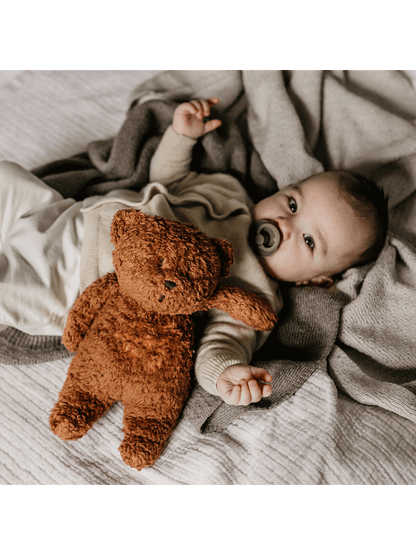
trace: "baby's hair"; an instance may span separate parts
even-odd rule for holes
[[[353,208],[359,217],[363,218],[369,225],[372,233],[372,240],[368,247],[359,257],[354,265],[360,266],[374,261],[380,253],[385,243],[388,229],[388,197],[381,188],[372,180],[358,173],[347,170],[341,170],[337,172],[338,174],[338,184],[342,193]]]

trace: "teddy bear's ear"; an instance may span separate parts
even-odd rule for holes
[[[216,248],[219,255],[222,267],[220,277],[224,277],[228,276],[230,272],[230,268],[234,261],[234,253],[232,245],[227,240],[215,239],[211,239]]]
[[[146,215],[138,210],[134,209],[124,209],[116,212],[113,218],[110,234],[111,240],[115,245],[117,243],[121,236],[127,232],[129,228],[136,226],[140,224],[146,219]]]

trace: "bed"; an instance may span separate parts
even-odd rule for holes
[[[52,170],[51,162],[71,159],[92,144],[88,152],[101,173],[121,155],[135,155],[132,149],[138,126],[157,137],[166,125],[175,104],[183,98],[218,95],[222,103],[225,130],[215,139],[207,139],[200,154],[203,169],[233,172],[241,177],[253,197],[261,197],[279,187],[325,169],[340,167],[356,169],[379,180],[390,196],[391,233],[379,260],[371,266],[347,271],[342,278],[332,300],[320,291],[294,293],[291,306],[299,308],[298,318],[305,318],[305,306],[315,307],[307,328],[313,332],[313,345],[319,344],[319,353],[297,358],[295,344],[280,367],[275,353],[263,353],[264,365],[282,373],[281,389],[271,403],[244,410],[224,407],[195,390],[160,459],[151,467],[138,472],[124,465],[117,449],[122,439],[122,407],[116,403],[85,437],[75,442],[63,442],[51,433],[47,420],[66,376],[70,356],[52,339],[49,351],[30,352],[21,336],[15,350],[11,329],[0,330],[0,484],[47,485],[209,485],[416,484],[416,72],[268,71],[136,71],[0,71],[0,159],[14,161],[28,169],[41,168],[38,173],[52,184],[71,184],[74,173]],[[278,339],[293,340],[293,321],[289,320]],[[155,140],[140,151],[143,168],[155,146]],[[85,158],[77,158],[70,171],[83,171]],[[153,121],[145,129],[141,117],[151,110]],[[315,337],[319,321],[322,338]],[[130,186],[129,175],[120,184]]]

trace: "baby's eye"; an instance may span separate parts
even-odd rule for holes
[[[296,213],[297,209],[297,203],[294,198],[290,197],[289,198],[289,203],[288,201],[289,207],[292,213]]]
[[[313,250],[315,246],[314,240],[313,239],[310,235],[304,234],[303,237],[304,235],[305,244],[306,242],[307,246]]]

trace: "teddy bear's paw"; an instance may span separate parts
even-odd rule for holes
[[[49,420],[50,427],[54,433],[64,440],[75,440],[81,438],[91,428],[92,424],[88,422],[84,414],[75,408],[65,404],[65,406],[57,406],[60,404],[57,404],[51,413]]]
[[[164,447],[164,444],[156,443],[149,438],[133,435],[126,435],[119,448],[120,453],[123,460],[127,465],[138,470],[152,466],[159,457]]]
[[[82,403],[71,404],[64,401],[58,401],[50,413],[49,422],[51,428],[54,433],[64,440],[76,440],[85,435],[95,422],[104,413],[108,406],[95,400],[95,403],[88,404]]]

